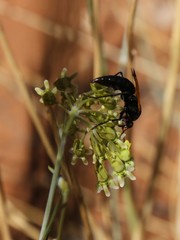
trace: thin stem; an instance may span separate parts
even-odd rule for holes
[[[51,213],[51,218],[50,218],[48,226],[46,230],[46,232],[44,236],[47,237],[52,227],[52,223],[53,224],[58,211],[61,206],[62,202],[62,201],[61,197],[60,197],[57,204],[56,205],[53,210],[52,215]]]
[[[66,141],[66,136],[61,139],[60,145],[58,149],[57,158],[55,163],[55,167],[52,179],[49,193],[47,202],[45,211],[42,225],[40,235],[39,240],[43,240],[45,235],[46,230],[48,225],[49,220],[52,208],[53,202],[54,197],[57,184],[57,180],[59,176],[60,169],[63,157]]]
[[[0,191],[0,212],[1,226],[0,233],[1,237],[5,240],[12,240],[9,227],[8,224],[8,218],[7,213],[5,207],[6,209],[5,203],[3,197],[2,191]]]
[[[134,22],[137,5],[137,0],[133,0],[132,5],[131,3],[130,15],[128,20],[127,33],[128,50],[128,55],[130,66],[131,66],[133,58],[132,52],[133,44],[133,34]]]
[[[169,74],[167,78],[166,88],[165,89],[162,108],[162,119],[159,134],[158,132],[157,147],[157,151],[155,157],[153,171],[151,176],[150,183],[146,196],[146,203],[144,209],[145,214],[149,214],[152,209],[153,194],[155,183],[156,183],[160,165],[162,160],[165,141],[166,137],[167,137],[170,124],[171,121],[174,108],[173,109],[175,98],[176,92],[176,88],[178,81],[178,70],[180,62],[180,31],[179,27],[180,15],[180,0],[176,0],[176,8],[175,19],[172,31],[171,46],[170,51]]]
[[[178,78],[178,70],[180,62],[180,31],[179,27],[180,15],[180,0],[176,0],[176,9],[174,25],[172,31],[171,45],[170,52],[169,73],[164,94],[162,112],[162,119],[159,132],[157,146],[157,150],[155,158],[155,164],[153,170],[152,177],[151,175],[150,185],[147,194],[147,199],[152,198],[152,195],[157,176],[158,170],[159,172],[159,167],[162,160],[162,153],[164,148],[165,140],[167,136],[174,109],[174,104],[176,93],[176,87],[179,79]]]
[[[132,186],[130,182],[127,182],[127,185],[123,193],[124,193],[124,197],[126,204],[126,209],[128,221],[129,232],[131,233],[131,240],[137,240],[141,239],[141,227],[142,229],[141,219],[139,219],[136,209],[134,205],[134,203],[132,193]]]
[[[120,217],[119,200],[117,191],[112,191],[110,200],[109,204],[110,212],[112,220],[112,240],[122,240],[122,233],[120,221]]]
[[[64,154],[66,142],[68,134],[68,132],[73,122],[75,116],[72,112],[69,116],[68,120],[64,123],[64,127],[60,130],[62,130],[62,135],[58,137],[60,137],[60,144],[58,147],[57,157],[56,160],[53,175],[50,187],[48,198],[45,211],[42,225],[40,235],[39,240],[43,240],[45,236],[46,231],[48,226],[49,221],[52,208],[53,202],[54,197],[58,179],[60,170],[61,167]]]
[[[82,191],[77,178],[72,172],[70,169],[71,178],[74,184],[74,191],[76,199],[78,203],[78,205],[80,212],[83,224],[84,224],[84,230],[86,237],[87,240],[92,240],[94,239],[92,230],[89,218],[89,215],[88,210],[83,197]]]
[[[68,191],[64,193],[63,194],[63,198],[62,205],[63,207],[61,211],[60,219],[58,229],[57,240],[60,240],[61,238],[62,233],[63,225],[65,214],[66,206],[69,194],[69,191]]]
[[[104,69],[104,62],[103,55],[102,44],[99,27],[99,21],[98,23],[99,15],[99,1],[93,0],[88,0],[89,9],[89,13],[91,22],[93,38],[93,49],[94,47],[93,56],[94,60],[92,61],[94,62],[93,73],[94,76],[98,76],[98,75],[102,74],[102,73]]]
[[[50,224],[50,229],[51,227],[51,226],[53,223],[55,219],[57,213],[60,208],[64,208],[65,206],[63,203],[61,197],[58,201],[57,205],[55,206],[54,211],[51,217]]]

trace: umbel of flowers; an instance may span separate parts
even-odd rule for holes
[[[132,180],[136,179],[133,173],[134,169],[135,169],[133,157],[131,155],[131,143],[127,140],[125,140],[125,134],[122,134],[122,130],[118,121],[114,121],[114,119],[118,119],[119,114],[123,109],[123,104],[119,96],[108,96],[114,93],[113,89],[105,87],[96,83],[91,83],[90,85],[91,91],[81,94],[79,94],[77,86],[72,83],[72,79],[77,75],[67,76],[67,69],[63,69],[59,78],[54,83],[52,87],[47,79],[44,82],[44,89],[36,87],[35,90],[40,97],[40,102],[47,106],[54,108],[55,123],[58,127],[59,141],[61,141],[62,135],[67,131],[68,136],[73,138],[71,150],[72,158],[71,162],[73,166],[79,159],[86,165],[88,165],[88,161],[92,160],[97,178],[97,192],[99,193],[103,190],[106,196],[110,196],[110,189],[117,189],[120,187],[124,187],[126,177]],[[59,115],[58,111],[61,111],[63,117],[59,119]],[[90,141],[85,141],[89,138]]]

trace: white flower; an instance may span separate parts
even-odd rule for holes
[[[119,185],[121,188],[124,187],[125,183],[125,178],[123,176],[119,175],[117,175],[117,180],[119,184]]]
[[[110,179],[108,182],[109,187],[113,189],[119,189],[119,187],[117,183],[118,182],[113,179]]]
[[[41,96],[40,101],[41,103],[46,104],[46,102],[44,102],[43,96],[44,98],[45,94],[49,93],[49,97],[47,101],[47,102],[50,106],[51,103],[52,105],[51,100],[54,102],[55,100],[55,96],[57,92],[57,88],[55,87],[51,89],[50,90],[50,85],[48,80],[44,80],[44,85],[45,89],[44,90],[38,87],[35,88],[36,93],[40,96]]]
[[[125,165],[125,169],[119,172],[115,171],[113,171],[113,177],[114,181],[116,181],[122,189],[123,186],[124,188],[125,183],[125,179],[126,177],[133,181],[137,179],[136,178],[132,173],[133,172],[135,168],[134,167],[134,162],[132,161],[128,161],[130,162],[126,162]]]
[[[136,178],[130,171],[126,171],[126,175],[129,179],[133,181],[137,179]]]
[[[107,198],[108,197],[110,196],[110,192],[108,188],[108,183],[106,182],[102,182],[104,183],[101,182],[99,183],[98,184],[97,189],[97,193],[99,193],[103,190]]]

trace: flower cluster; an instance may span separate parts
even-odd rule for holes
[[[93,158],[93,162],[96,167],[96,172],[98,181],[97,188],[97,192],[104,191],[106,196],[110,196],[109,188],[116,189],[124,186],[125,182],[125,178],[128,178],[132,180],[136,179],[132,173],[134,170],[134,162],[130,152],[130,147],[131,145],[128,140],[124,141],[123,139],[120,139],[120,132],[116,132],[114,127],[114,129],[107,127],[108,128],[104,127],[104,132],[106,131],[106,135],[102,136],[101,131],[98,127],[93,130],[90,137],[94,152]]]
[[[49,81],[48,80],[44,80],[44,85],[45,89],[44,90],[38,87],[35,88],[35,90],[37,93],[37,94],[41,96],[40,101],[42,103],[46,105],[52,105],[56,103],[56,99],[57,89],[58,88],[54,87],[51,89],[49,83]]]
[[[66,70],[63,70],[60,77],[55,82],[53,88],[50,88],[48,80],[44,80],[45,90],[38,88],[34,89],[41,97],[40,101],[46,105],[55,105],[61,108],[63,112],[63,117],[64,119],[58,122],[60,139],[63,131],[68,128],[69,135],[73,136],[73,143],[71,148],[72,158],[71,162],[74,166],[79,159],[85,164],[83,165],[88,165],[89,155],[92,155],[92,161],[94,165],[97,178],[97,192],[104,191],[106,196],[110,196],[110,188],[117,189],[125,185],[125,178],[128,178],[132,180],[136,179],[132,172],[135,170],[134,161],[130,149],[131,145],[129,141],[125,140],[125,136],[122,132],[122,123],[119,123],[118,117],[123,108],[121,102],[121,98],[117,96],[110,97],[114,93],[113,89],[94,83],[90,84],[91,90],[83,94],[78,94],[78,88],[72,82],[72,80],[76,75],[68,76]],[[89,139],[89,145],[85,144],[88,137]],[[67,127],[67,123],[71,123],[71,128]],[[58,97],[58,92],[60,97]]]

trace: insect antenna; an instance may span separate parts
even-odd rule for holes
[[[138,101],[138,108],[140,112],[141,110],[140,97],[140,93],[138,81],[136,74],[134,69],[132,68],[131,70],[133,78],[135,83],[136,89],[136,94]]]

